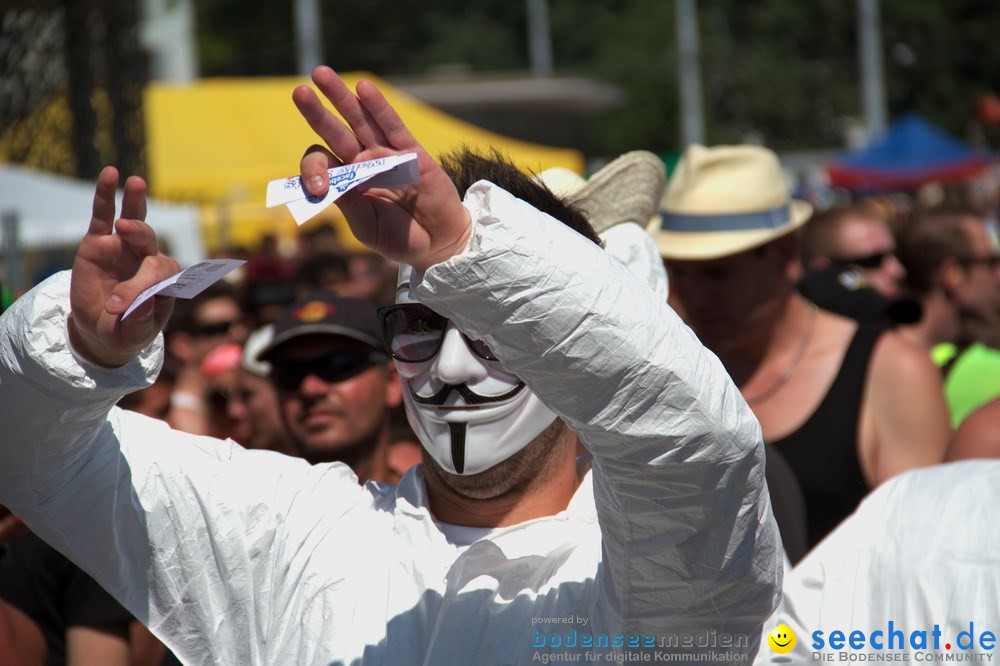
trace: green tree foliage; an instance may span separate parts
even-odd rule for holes
[[[778,150],[841,147],[846,125],[861,118],[855,6],[851,0],[759,0],[698,0],[705,120],[709,143],[740,142],[755,138]],[[555,64],[559,72],[583,74],[617,84],[628,93],[629,103],[594,120],[587,143],[589,152],[611,154],[638,147],[659,151],[678,150],[678,92],[674,5],[671,0],[548,0]],[[383,76],[420,74],[434,68],[459,64],[474,71],[524,70],[528,67],[526,3],[522,0],[439,0],[433,3],[379,0],[347,3],[321,0],[325,60],[337,69],[371,71]],[[1000,22],[1000,4],[992,0],[881,0],[882,30],[890,117],[915,109],[954,135],[967,131],[975,100],[1000,82],[1000,45],[995,28]],[[285,75],[296,71],[291,3],[247,3],[234,0],[198,0],[198,19],[202,74],[238,76]]]
[[[997,38],[997,27],[1000,23],[1000,4],[990,0],[965,0],[945,2],[914,2],[910,0],[883,0],[883,41],[886,53],[886,77],[891,111],[895,114],[914,109],[954,134],[964,134],[974,114],[975,101],[983,94],[989,92],[1000,93],[1000,42]]]

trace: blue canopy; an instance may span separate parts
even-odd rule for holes
[[[827,166],[833,184],[851,189],[904,189],[917,187],[925,183],[935,181],[946,183],[964,180],[984,169],[991,161],[991,154],[973,148],[941,131],[924,120],[914,112],[899,117],[884,134],[864,150],[843,154]]]

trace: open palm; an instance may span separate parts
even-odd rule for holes
[[[367,81],[359,82],[356,96],[329,67],[317,67],[313,73],[313,81],[343,117],[343,122],[326,108],[311,88],[302,85],[294,91],[293,98],[301,114],[331,150],[316,147],[307,153],[301,163],[302,179],[311,195],[325,195],[329,185],[326,176],[327,168],[408,152],[417,152],[420,179],[418,183],[399,190],[376,188],[345,193],[337,202],[356,237],[368,247],[388,258],[424,269],[462,251],[466,246],[471,228],[470,217],[462,204],[454,185],[442,169],[419,144],[375,85]]]

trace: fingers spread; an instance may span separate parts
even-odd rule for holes
[[[419,145],[402,120],[377,87],[369,81],[360,81],[357,87],[359,101],[380,129],[387,141],[389,146],[402,150],[415,148]]]
[[[386,137],[373,119],[354,94],[334,71],[328,67],[322,66],[316,68],[313,73],[313,79],[317,86],[331,102],[347,123],[356,136],[363,149],[385,144]]]
[[[88,230],[88,234],[101,235],[107,235],[112,233],[115,216],[115,198],[118,180],[118,171],[114,167],[108,166],[103,169],[98,177],[95,190],[92,217]]]
[[[293,100],[300,113],[316,134],[322,138],[338,157],[347,162],[351,162],[362,149],[357,137],[328,109],[324,106],[314,91],[306,86],[299,86],[293,93]]]

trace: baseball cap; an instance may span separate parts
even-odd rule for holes
[[[377,314],[373,306],[364,300],[336,295],[331,292],[317,292],[294,302],[280,313],[274,324],[273,338],[257,355],[258,361],[270,361],[275,350],[289,341],[303,336],[320,334],[350,338],[366,344],[380,351],[383,346]]]

